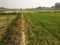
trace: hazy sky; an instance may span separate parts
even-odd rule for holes
[[[54,5],[56,2],[60,2],[60,0],[0,0],[0,6],[1,6],[9,8],[30,8],[34,7],[43,6],[49,7]]]

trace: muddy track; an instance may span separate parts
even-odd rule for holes
[[[22,12],[17,18],[17,20],[10,31],[5,33],[7,34],[3,37],[5,37],[4,41],[4,45],[26,45],[26,41],[25,36],[26,38],[25,33],[25,22]]]

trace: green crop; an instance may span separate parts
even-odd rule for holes
[[[25,16],[26,23],[29,23],[28,24],[28,26],[27,31],[28,29],[27,34],[29,34],[28,37],[30,43],[31,43],[33,43],[29,45],[59,45],[60,43],[59,44],[60,40],[60,13],[56,12],[57,13],[52,12],[48,13],[50,12],[47,12],[43,13],[45,12],[39,13],[41,12],[37,13],[39,12],[35,13],[25,13],[24,18]],[[32,35],[33,33],[33,37]],[[32,38],[32,39],[31,40],[31,38]],[[33,41],[34,42],[32,42],[32,41]],[[26,25],[27,25],[27,24],[26,24]]]

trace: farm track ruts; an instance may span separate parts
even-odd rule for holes
[[[10,31],[5,33],[8,34],[4,36],[5,38],[3,43],[5,44],[3,45],[26,45],[25,34],[25,30],[24,32],[25,28],[25,22],[22,12],[17,18],[17,20]]]

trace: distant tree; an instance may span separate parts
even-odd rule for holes
[[[4,7],[0,7],[0,9],[6,9]]]
[[[56,9],[60,9],[60,3],[56,3],[54,7]]]
[[[37,9],[42,9],[42,7],[40,6],[38,7],[35,8]]]

